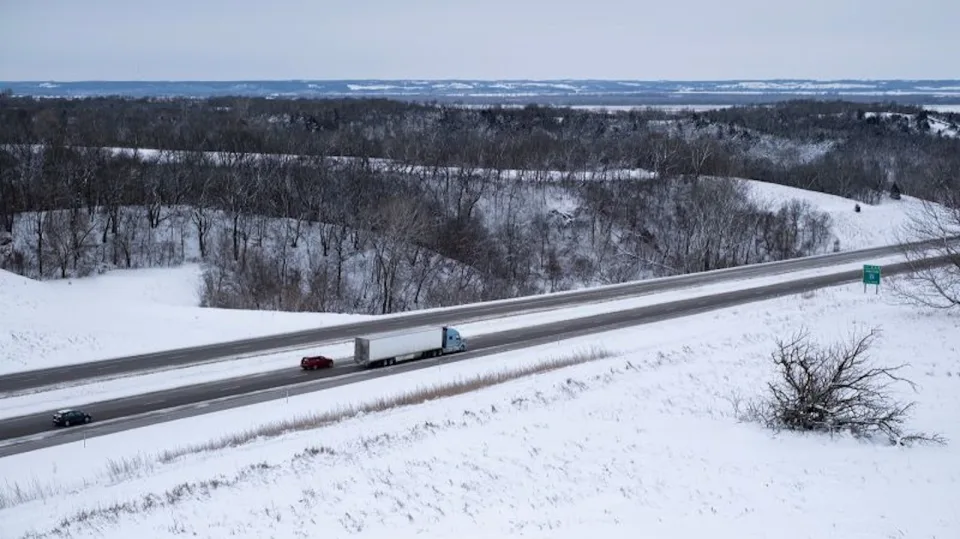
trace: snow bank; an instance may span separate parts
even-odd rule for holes
[[[517,381],[479,392],[357,419],[323,429],[255,442],[240,448],[186,457],[167,465],[151,464],[153,453],[309,411],[318,412],[419,386],[431,373],[405,375],[113,435],[0,460],[0,471],[10,484],[48,485],[46,498],[0,510],[7,534],[16,538],[31,530],[46,532],[88,510],[67,529],[75,537],[106,537],[350,535],[360,537],[462,536],[465,528],[484,536],[578,537],[600,531],[607,537],[634,537],[638,528],[656,537],[949,537],[960,528],[960,516],[952,507],[960,488],[960,462],[953,447],[895,448],[821,436],[772,433],[734,420],[730,398],[756,396],[772,373],[767,358],[774,341],[805,325],[823,341],[846,337],[852,329],[878,325],[886,330],[871,356],[880,364],[913,363],[903,374],[919,384],[918,393],[902,387],[901,397],[918,401],[909,428],[940,432],[953,441],[960,437],[960,322],[946,313],[917,310],[884,295],[865,294],[859,283],[505,354],[485,360],[441,367],[448,379],[535,361],[599,343],[621,356]],[[140,464],[111,474],[102,471],[109,460],[141,456]],[[85,467],[61,466],[65,458],[83,455]]]
[[[22,315],[28,313],[34,313],[53,302],[58,301],[55,291],[41,283],[0,269],[0,316],[11,319],[15,315]]]

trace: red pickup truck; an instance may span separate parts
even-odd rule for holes
[[[312,370],[333,367],[334,363],[332,359],[325,356],[321,356],[307,356],[302,358],[300,364],[301,368],[305,370]]]

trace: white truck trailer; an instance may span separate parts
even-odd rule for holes
[[[356,337],[355,341],[354,362],[367,367],[375,367],[392,365],[398,362],[438,356],[465,351],[468,343],[455,328],[444,326],[429,328],[420,328]]]

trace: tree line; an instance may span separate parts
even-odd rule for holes
[[[794,162],[750,154],[749,137],[786,137],[783,132],[761,131],[761,121],[648,111],[609,113],[538,107],[470,109],[380,100],[268,100],[225,98],[202,100],[33,100],[8,97],[0,98],[0,227],[10,238],[0,256],[2,267],[25,275],[47,278],[81,275],[112,267],[145,267],[199,261],[204,265],[203,303],[220,307],[381,313],[483,300],[801,256],[829,248],[830,224],[827,216],[795,202],[774,208],[757,206],[743,183],[712,177],[738,175],[869,199],[882,187],[871,159],[844,161],[835,148],[853,148],[857,130],[830,132],[840,143],[816,159]],[[935,145],[900,132],[878,138],[878,146],[904,139],[935,153]],[[759,108],[740,111],[751,118],[763,111],[789,118],[807,115]],[[796,143],[811,143],[805,131]],[[654,175],[636,175],[636,169],[650,170]],[[856,109],[843,111],[857,122]]]

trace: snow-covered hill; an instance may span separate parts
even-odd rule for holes
[[[886,294],[864,294],[858,282],[811,293],[587,337],[346,387],[145,428],[17,456],[0,459],[0,474],[5,478],[0,515],[6,538],[230,536],[417,537],[635,537],[638,531],[661,538],[953,537],[960,525],[954,506],[960,487],[960,463],[954,446],[960,434],[960,321],[946,313],[918,310]],[[777,337],[786,337],[804,325],[819,342],[832,342],[876,325],[885,332],[870,353],[875,365],[911,364],[900,374],[918,383],[917,390],[895,385],[896,397],[916,401],[907,428],[946,435],[948,446],[895,447],[821,435],[774,433],[736,419],[733,402],[758,396],[774,373],[768,358]],[[320,428],[257,439],[251,430],[282,420],[296,420],[426,387],[425,380],[455,380],[527,366],[600,345],[614,356],[424,404],[364,415]],[[84,466],[64,466],[63,461],[82,455]],[[218,449],[232,439],[240,447]]]
[[[0,269],[0,373],[42,368],[55,365],[152,352],[176,347],[198,345],[318,327],[366,318],[356,315],[233,310],[200,308],[198,294],[200,268],[193,263],[182,267],[115,271],[89,278],[35,282]]]
[[[926,114],[922,119],[913,114],[908,114],[885,112],[881,113],[873,112],[865,112],[864,119],[876,119],[893,127],[910,132],[927,133],[931,135],[952,138],[960,138],[960,124],[957,120],[955,115],[951,117],[935,114]]]
[[[842,251],[894,244],[904,237],[904,231],[926,206],[924,201],[916,198],[902,195],[900,200],[894,200],[883,196],[877,204],[867,204],[834,195],[790,187],[767,182],[744,180],[748,185],[753,199],[762,207],[778,207],[785,203],[796,200],[808,204],[819,211],[824,212],[830,216],[833,239],[838,241]],[[856,206],[860,206],[860,212],[855,211]]]

